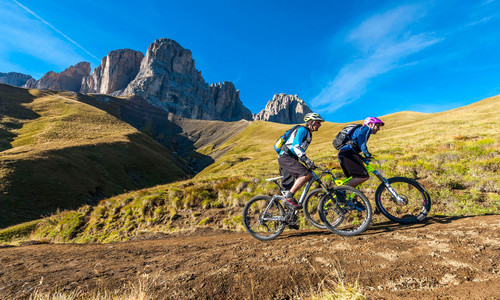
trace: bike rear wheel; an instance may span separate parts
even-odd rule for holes
[[[371,204],[365,195],[360,191],[349,186],[338,186],[330,193],[325,194],[321,199],[319,205],[319,216],[324,225],[332,232],[342,236],[352,236],[357,235],[365,231],[370,224],[372,216]],[[345,196],[344,199],[340,199],[335,192],[344,192]]]
[[[261,195],[252,198],[248,201],[243,210],[243,225],[250,235],[259,240],[265,241],[274,239],[282,233],[285,227],[285,223],[283,222],[285,215],[285,211],[279,202],[272,200],[272,197],[265,195]]]
[[[405,202],[400,204],[383,183],[377,188],[375,195],[375,199],[377,207],[388,219],[401,224],[409,224],[416,223],[423,220],[429,212],[431,207],[431,201],[430,196],[424,187],[414,179],[403,177],[396,177],[387,179],[390,185]]]
[[[308,222],[315,227],[321,229],[326,229],[326,226],[322,222],[319,215],[318,210],[318,206],[321,199],[326,193],[322,188],[318,188],[309,192],[306,197],[303,204],[305,217]]]

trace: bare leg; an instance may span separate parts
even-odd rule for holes
[[[290,190],[290,192],[294,194],[307,182],[312,178],[312,174],[310,172],[308,175],[297,178],[297,179],[294,184]]]

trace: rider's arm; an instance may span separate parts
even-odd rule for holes
[[[307,151],[308,143],[306,137],[308,134],[308,130],[304,127],[300,127],[297,131],[297,132],[293,141],[291,149],[299,158],[301,158],[306,155],[305,154],[306,149]],[[306,140],[303,144],[302,140],[303,141]]]
[[[366,144],[372,131],[368,126],[364,126],[360,128],[360,131],[357,137],[357,143],[363,154],[366,156],[369,152]]]

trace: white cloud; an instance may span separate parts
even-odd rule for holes
[[[409,63],[404,61],[405,58],[441,41],[443,39],[434,37],[428,33],[413,33],[410,29],[411,25],[425,15],[417,6],[403,6],[368,18],[348,34],[347,41],[355,45],[358,52],[354,55],[356,59],[346,64],[339,72],[311,102],[312,106],[319,112],[332,112],[349,103],[354,101],[363,95],[370,80],[394,69],[415,64],[415,62]]]
[[[421,16],[417,7],[411,6],[404,6],[386,12],[382,14],[375,15],[362,22],[358,27],[351,31],[348,36],[348,40],[358,44],[363,48],[367,48],[370,46],[376,46],[384,42],[389,39],[396,39],[405,29],[410,24],[418,20]]]
[[[479,25],[487,22],[493,19],[493,16],[489,16],[487,17],[483,17],[482,19],[468,23],[467,25],[466,23],[466,27],[469,27]]]

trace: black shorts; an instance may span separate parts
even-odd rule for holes
[[[295,158],[288,155],[282,155],[278,157],[279,169],[280,175],[285,177],[282,180],[282,185],[286,190],[290,190],[294,183],[294,180],[300,177],[306,176],[311,172]]]
[[[338,154],[338,158],[343,171],[346,177],[360,178],[364,178],[369,177],[369,175],[363,162],[363,159],[360,154],[354,152],[350,150],[340,150]]]

